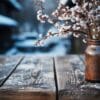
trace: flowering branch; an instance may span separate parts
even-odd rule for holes
[[[71,8],[68,6],[64,4],[59,1],[59,3],[57,8],[49,17],[47,14],[46,15],[42,9],[37,12],[37,19],[43,23],[48,22],[52,24],[57,28],[58,32],[59,33],[54,33],[50,32],[48,36],[48,34],[42,39],[46,39],[51,36],[58,35],[58,37],[61,33],[61,35],[65,34],[65,35],[69,33],[70,32],[72,32],[74,36],[78,37],[81,36],[87,38],[100,40],[100,1],[98,0],[72,0],[75,5],[75,6]],[[39,0],[44,3],[45,3],[46,0]],[[62,24],[61,22],[63,21],[64,23]]]

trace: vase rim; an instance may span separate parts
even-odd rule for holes
[[[100,45],[100,40],[88,39],[87,40],[87,44],[90,45]]]
[[[87,39],[87,41],[94,42],[100,42],[100,40],[94,39]]]

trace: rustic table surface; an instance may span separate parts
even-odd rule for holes
[[[67,55],[64,57],[65,56],[59,57],[45,57],[25,56],[9,56],[3,57],[5,56],[0,56],[0,100],[90,100],[88,99],[95,100],[100,100],[100,83],[90,83],[85,81],[84,76],[84,72],[85,68],[84,63],[84,56],[80,55]]]

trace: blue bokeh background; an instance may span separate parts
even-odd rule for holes
[[[36,17],[36,10],[39,9],[39,8],[34,1],[38,1],[36,0],[1,0],[0,3],[0,55],[9,55],[26,54],[43,55],[56,56],[65,55],[71,53],[83,53],[85,48],[85,46],[80,40],[82,39],[76,39],[72,37],[74,36],[64,37],[63,38],[55,37],[51,38],[46,41],[44,46],[40,47],[38,47],[34,46],[34,42],[36,42],[39,38],[44,36],[47,32],[49,30],[55,31],[54,27],[48,23],[46,23],[44,24],[39,22]],[[46,0],[47,1],[43,6],[46,8],[45,11],[48,15],[49,14],[57,7],[57,3],[56,0]],[[71,0],[66,4],[72,5]]]

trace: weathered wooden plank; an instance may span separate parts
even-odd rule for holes
[[[12,56],[14,57],[9,56],[3,57],[5,56],[0,56],[0,86],[4,85],[3,84],[10,75],[16,68],[17,66],[20,62],[23,57],[21,56]]]
[[[44,57],[38,57],[26,56],[22,62],[17,68],[16,70],[11,76],[5,83],[3,87],[1,87],[0,92],[0,100],[2,99],[7,100],[13,100],[14,97],[14,100],[55,100],[56,98],[56,93],[55,84],[53,68],[53,60],[52,58]]]
[[[58,92],[59,100],[91,100],[89,99],[94,100],[100,100],[100,84],[98,83],[89,83],[84,80],[84,71],[85,67],[83,62],[81,58],[80,60],[80,57],[75,55],[69,55],[65,57],[56,57],[55,60],[56,73],[57,77],[58,88]]]

